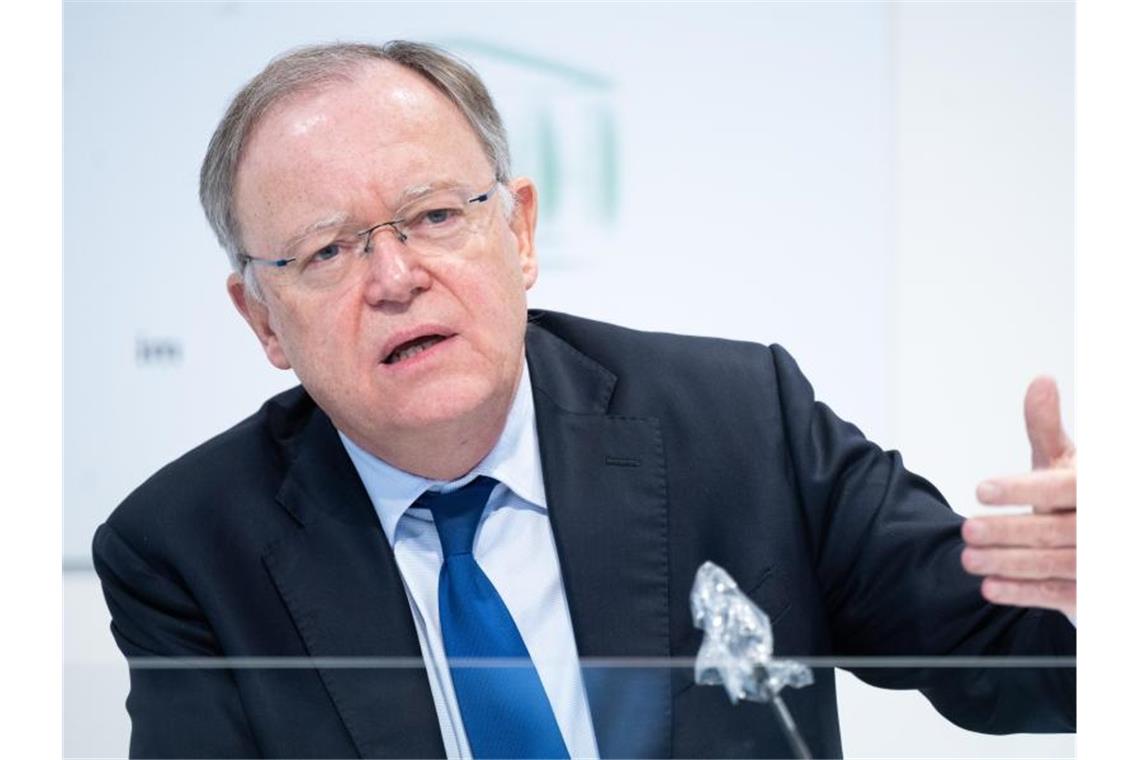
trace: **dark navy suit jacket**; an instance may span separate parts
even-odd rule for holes
[[[550,312],[532,312],[526,342],[548,505],[599,747],[603,757],[787,756],[790,751],[765,705],[730,705],[722,689],[694,685],[690,668],[590,668],[590,658],[693,658],[702,638],[691,622],[688,596],[697,567],[707,559],[724,567],[772,619],[778,655],[1073,655],[1076,634],[1061,614],[989,606],[960,565],[960,520],[929,483],[905,470],[898,453],[881,451],[819,401],[789,355],[781,347],[639,332]],[[270,400],[255,415],[165,467],[129,496],[97,531],[93,549],[118,645],[128,657],[397,657],[420,663],[416,632],[394,557],[363,486],[327,416],[297,387]],[[131,668],[132,756],[224,757],[439,757],[444,750],[424,669],[345,667],[344,660],[318,660],[313,668]],[[919,689],[957,725],[992,733],[1075,729],[1075,670],[1055,669],[887,669],[854,671],[875,686]],[[841,755],[833,671],[818,669],[813,687],[783,692],[815,757]]]

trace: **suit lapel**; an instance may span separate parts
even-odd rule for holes
[[[294,458],[277,499],[300,524],[300,528],[272,546],[262,557],[312,657],[396,657],[422,661],[414,624],[397,565],[369,498],[329,419],[315,409],[310,421],[291,446]],[[443,757],[444,750],[429,684],[423,668],[319,668],[318,673],[362,757]]]
[[[585,660],[583,673],[601,757],[665,757],[670,755],[671,694],[669,669],[616,667],[590,663],[590,658],[665,658],[669,656],[668,521],[664,451],[657,419],[606,415],[616,380],[614,374],[545,330],[532,325],[528,328],[527,347],[547,500],[579,656]]]

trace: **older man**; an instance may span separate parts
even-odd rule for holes
[[[1036,471],[980,487],[984,501],[1036,505],[1035,515],[961,522],[933,488],[818,402],[791,358],[780,347],[642,333],[558,314],[527,312],[525,293],[537,278],[535,186],[511,175],[506,137],[490,97],[474,72],[436,48],[401,41],[380,47],[341,44],[300,50],[275,61],[238,94],[213,137],[202,170],[202,204],[234,266],[227,289],[274,366],[295,371],[302,386],[269,400],[254,416],[167,466],[127,498],[95,535],[94,553],[120,647],[128,657],[205,657],[168,664],[136,659],[131,686],[132,756],[395,756],[497,757],[787,755],[776,723],[755,705],[734,707],[712,689],[697,689],[685,668],[604,668],[594,658],[691,658],[699,644],[686,597],[696,569],[706,559],[724,566],[772,617],[780,655],[1072,655],[1075,633],[1063,614],[1075,611],[1074,464],[1050,382],[1032,385],[1026,403]],[[855,670],[872,684],[921,690],[955,723],[992,732],[1072,730],[1075,719],[1072,669]],[[821,669],[814,686],[787,696],[810,748],[821,757],[840,754],[833,674]],[[486,656],[511,667],[470,667]],[[236,662],[219,658],[274,657],[286,660]]]

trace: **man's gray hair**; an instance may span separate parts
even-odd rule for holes
[[[379,45],[356,43],[334,43],[297,48],[275,59],[236,95],[213,134],[200,171],[200,199],[206,215],[235,272],[246,269],[241,231],[234,207],[234,189],[237,170],[245,143],[261,118],[272,106],[291,95],[335,81],[349,81],[361,66],[371,62],[390,61],[419,73],[458,107],[477,135],[500,183],[511,177],[508,141],[501,119],[484,84],[472,68],[456,57],[433,45],[398,40]],[[255,283],[246,277],[256,297],[259,292]]]

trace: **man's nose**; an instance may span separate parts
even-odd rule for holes
[[[398,231],[384,228],[374,231],[371,240],[371,251],[365,255],[366,278],[365,297],[369,304],[376,306],[387,304],[407,304],[419,293],[429,288],[431,284],[431,276],[421,265],[420,258],[401,240]]]

